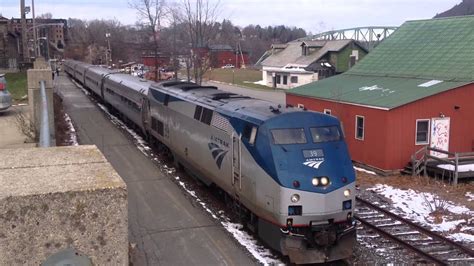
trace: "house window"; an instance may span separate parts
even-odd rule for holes
[[[324,109],[324,113],[330,115],[331,115],[331,110],[329,109]]]
[[[287,85],[288,81],[288,76],[284,75],[283,78],[283,84],[286,85]]]
[[[298,77],[296,76],[292,76],[291,79],[291,83],[298,83]]]
[[[429,136],[430,120],[428,119],[418,119],[420,120],[416,120],[416,145],[425,145],[429,143]]]
[[[357,115],[356,117],[355,134],[355,138],[359,140],[364,140],[364,126],[365,118],[362,116]]]
[[[277,84],[281,84],[281,76],[280,75],[276,75],[276,82]]]

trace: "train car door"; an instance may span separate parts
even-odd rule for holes
[[[242,178],[241,174],[242,170],[241,163],[242,139],[242,135],[235,132],[233,132],[232,135],[232,168],[231,166],[232,172],[232,184],[234,188],[234,190],[238,195],[242,187]]]
[[[142,117],[142,121],[143,129],[145,132],[146,133],[149,129],[149,119],[150,115],[149,112],[150,108],[150,104],[148,99],[147,97],[143,97],[141,101],[142,101],[142,111],[141,113]]]

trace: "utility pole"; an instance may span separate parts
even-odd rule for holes
[[[35,13],[35,9],[34,0],[32,0],[32,11],[33,29],[33,36],[34,42],[33,40],[34,48],[34,54],[35,58],[36,58],[38,54],[37,47],[37,33],[36,24]]]
[[[21,0],[20,2],[21,22],[21,26],[22,44],[23,56],[22,61],[25,62],[29,62],[28,54],[27,37],[26,19],[26,15],[25,0]]]

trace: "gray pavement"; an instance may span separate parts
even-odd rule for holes
[[[24,122],[28,122],[29,118],[28,116],[29,112],[27,105],[17,105],[9,108],[9,109],[0,112],[0,148],[16,148],[35,147],[37,143],[33,143],[21,132],[17,118],[20,113],[23,114],[26,121]]]
[[[236,241],[232,239],[221,225],[206,214],[204,210],[193,204],[192,200],[187,198],[184,192],[155,166],[153,162],[144,156],[124,133],[113,125],[105,116],[101,110],[86,97],[82,91],[73,84],[63,73],[56,81],[56,89],[62,97],[64,108],[73,121],[77,132],[80,144],[96,144],[104,155],[127,184],[129,203],[129,240],[138,246],[132,253],[132,265],[255,265],[256,263]]]
[[[217,86],[220,89],[226,91],[244,95],[273,102],[284,105],[286,102],[285,94],[284,91],[268,89],[269,90],[249,89],[239,86],[218,82],[211,81],[207,81],[202,83],[204,84],[213,86]]]

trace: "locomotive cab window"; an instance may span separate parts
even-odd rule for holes
[[[311,135],[314,143],[320,143],[325,142],[338,141],[342,139],[341,136],[339,129],[335,126],[330,126],[326,127],[322,127],[310,128]]]
[[[247,139],[249,143],[249,144],[253,146],[255,143],[257,132],[257,127],[253,125],[249,124],[246,124],[243,133],[243,138]]]
[[[292,129],[272,129],[271,132],[274,144],[303,144],[307,143],[307,141],[305,133],[303,128],[294,128]]]

